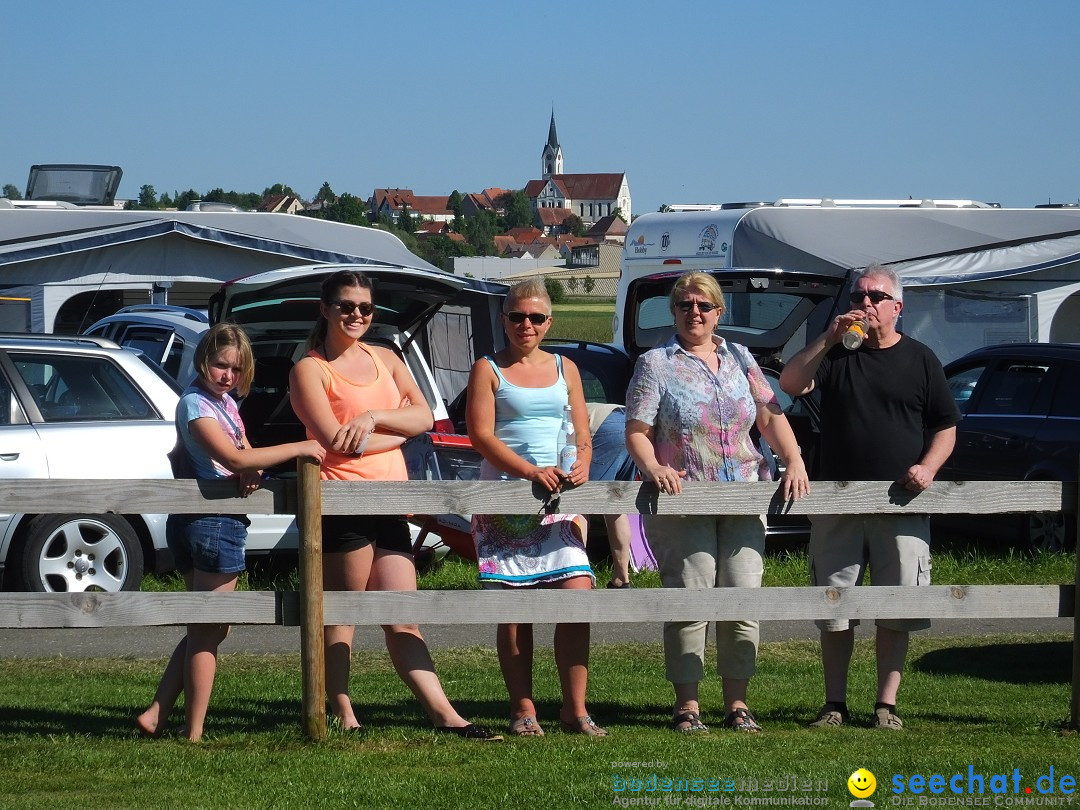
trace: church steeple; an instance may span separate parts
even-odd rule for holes
[[[545,181],[553,175],[563,174],[563,154],[558,141],[553,108],[552,110],[548,138],[542,154],[542,176]]]

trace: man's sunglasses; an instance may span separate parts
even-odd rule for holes
[[[370,317],[375,311],[374,303],[366,301],[360,302],[355,302],[348,300],[340,300],[331,303],[345,316],[350,316],[357,310],[362,317]]]
[[[527,318],[532,325],[537,326],[543,325],[549,318],[550,316],[540,313],[526,313],[518,311],[511,311],[504,314],[512,324],[522,324]]]
[[[865,297],[869,297],[872,303],[876,305],[880,303],[884,300],[895,300],[893,296],[882,291],[875,291],[857,292],[851,292],[849,299],[853,305],[861,305]]]
[[[685,314],[689,313],[696,307],[703,314],[707,314],[718,308],[718,306],[709,302],[689,301],[680,301],[675,303],[675,307],[681,312]]]

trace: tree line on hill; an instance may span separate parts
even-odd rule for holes
[[[448,198],[448,207],[455,216],[449,227],[451,233],[460,234],[463,239],[456,239],[443,233],[419,238],[415,232],[423,218],[415,215],[406,208],[399,215],[397,222],[384,213],[372,221],[366,199],[345,192],[338,195],[328,182],[324,182],[307,209],[298,214],[332,221],[387,230],[402,240],[409,250],[429,262],[443,269],[452,270],[452,258],[460,256],[497,256],[493,237],[514,228],[533,226],[536,214],[523,190],[510,191],[500,202],[505,214],[499,215],[484,209],[468,219],[463,214],[463,195],[455,189]],[[128,202],[126,208],[138,210],[183,209],[196,201],[225,203],[235,205],[245,210],[255,210],[269,197],[281,195],[301,198],[290,186],[278,183],[266,188],[262,193],[228,191],[216,188],[201,194],[192,189],[159,195],[152,185],[142,185],[137,198]],[[584,236],[586,228],[580,217],[571,214],[565,225],[566,231],[576,236]]]
[[[451,271],[453,258],[461,256],[497,256],[493,237],[517,227],[534,226],[536,216],[529,199],[522,190],[510,191],[497,202],[503,214],[499,215],[489,210],[482,210],[470,217],[463,216],[463,194],[455,189],[448,198],[448,207],[455,216],[448,226],[450,234],[435,234],[418,238],[416,231],[423,219],[404,208],[396,221],[384,213],[372,220],[367,200],[348,193],[336,194],[328,182],[324,182],[306,209],[297,214],[360,226],[381,228],[396,235],[412,253],[443,269]],[[126,201],[125,210],[183,210],[196,201],[232,204],[243,210],[256,211],[266,199],[276,196],[291,196],[303,200],[289,185],[277,183],[259,192],[226,191],[218,186],[202,194],[192,189],[159,194],[152,184],[142,185],[136,198]],[[579,216],[571,214],[563,224],[564,231],[575,236],[584,236],[587,229]],[[3,196],[12,199],[22,199],[19,188],[10,183],[3,186]]]

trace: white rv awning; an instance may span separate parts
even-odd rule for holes
[[[290,214],[77,210],[51,210],[16,209],[0,211],[0,268],[72,253],[120,246],[131,243],[176,235],[237,250],[281,255],[290,258],[286,264],[317,263],[374,263],[433,270],[437,269],[406,249],[399,239],[384,231]],[[110,250],[109,259],[120,264],[111,268],[111,274],[125,273],[123,252]],[[145,255],[139,259],[145,273]]]
[[[733,234],[731,267],[776,267],[841,276],[875,262],[891,265],[900,273],[906,285],[942,285],[1024,274],[1080,260],[1080,209],[894,209],[788,208],[762,207],[742,212]]]

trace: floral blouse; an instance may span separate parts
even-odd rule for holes
[[[757,448],[749,433],[756,420],[756,406],[777,402],[773,390],[747,348],[714,336],[719,363],[718,374],[712,374],[704,362],[681,347],[676,337],[644,354],[638,359],[627,394],[627,419],[635,419],[652,425],[654,446],[658,461],[677,470],[687,470],[687,480],[722,481],[747,481],[770,480],[769,465]],[[743,364],[732,353],[739,351]]]

